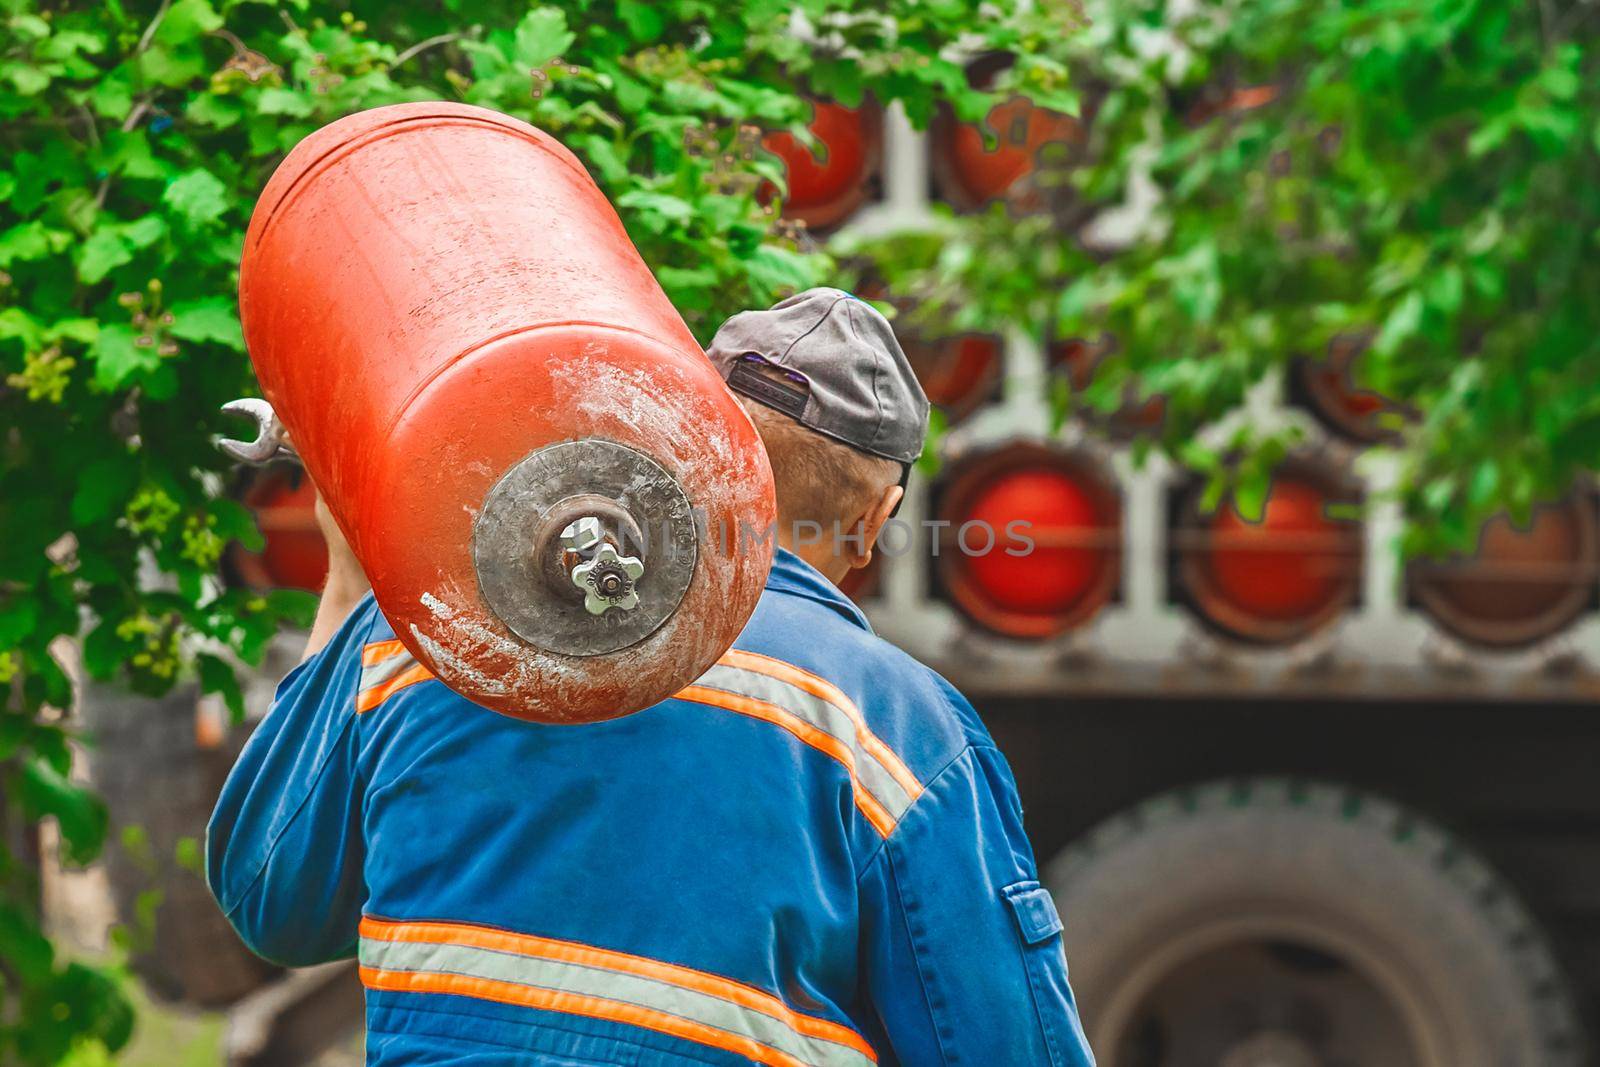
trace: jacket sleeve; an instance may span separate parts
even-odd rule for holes
[[[897,1058],[907,1064],[1024,1064],[1057,1067],[1092,1067],[1094,1061],[1083,1033],[1068,979],[1059,918],[1049,893],[1039,884],[1012,776],[1001,754],[992,747],[972,746],[962,753],[926,787],[860,878],[866,987]]]
[[[299,967],[353,955],[365,896],[355,704],[360,678],[362,647],[376,613],[369,595],[350,615],[327,646],[291,671],[280,684],[269,712],[248,741],[226,781],[207,829],[206,880],[229,921],[250,949],[273,962]]]

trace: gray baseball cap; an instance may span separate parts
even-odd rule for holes
[[[865,452],[910,465],[921,454],[928,427],[929,402],[886,318],[868,303],[840,289],[822,287],[800,292],[763,311],[745,311],[729,318],[720,328],[706,351],[731,389],[792,417],[809,428]]]

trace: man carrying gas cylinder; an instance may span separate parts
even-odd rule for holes
[[[366,990],[369,1064],[904,1065],[975,1063],[1000,1067],[1092,1065],[1068,982],[1059,917],[1037,876],[1010,770],[969,703],[942,679],[878,637],[833,583],[868,561],[925,438],[928,404],[888,323],[872,307],[837,289],[816,289],[724,323],[708,353],[753,419],[770,456],[777,490],[779,546],[764,596],[732,650],[690,688],[636,715],[581,726],[532,723],[473,706],[408,658],[373,601],[359,563],[323,512],[332,566],[304,661],[290,674],[226,784],[208,833],[208,881],[235,929],[262,956],[296,966],[358,954]]]

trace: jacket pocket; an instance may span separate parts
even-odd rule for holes
[[[1037,880],[1026,880],[1006,886],[1001,891],[1011,910],[1017,925],[1026,970],[1052,1067],[1081,1067],[1084,1059],[1077,1054],[1082,1046],[1076,1019],[1076,1009],[1068,982],[1067,964],[1061,937],[1063,926],[1051,894]]]

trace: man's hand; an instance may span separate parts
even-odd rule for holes
[[[317,613],[303,657],[307,659],[323,648],[370,588],[370,582],[343,533],[334,520],[319,489],[315,507],[316,519],[327,545],[329,560],[329,568]]]

